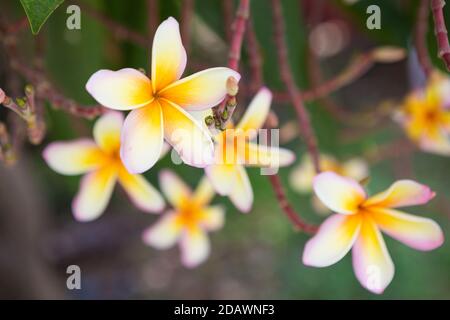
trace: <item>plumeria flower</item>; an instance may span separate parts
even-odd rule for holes
[[[423,151],[444,155],[450,155],[450,78],[438,72],[434,72],[430,78],[428,85],[422,90],[415,91],[408,95],[400,109],[395,115],[395,119],[400,122],[410,139],[416,143]]]
[[[349,177],[355,179],[356,181],[360,181],[368,177],[369,173],[367,162],[360,158],[352,158],[344,162],[340,162],[333,156],[326,154],[320,154],[320,166],[322,171],[331,171],[343,176]],[[300,193],[311,193],[313,188],[313,180],[316,174],[313,163],[310,156],[307,153],[303,158],[300,164],[293,169],[290,175],[290,183],[293,189],[294,190]],[[315,210],[320,214],[328,214],[330,211],[327,207],[323,205],[317,197],[313,196],[312,199],[312,204]]]
[[[249,212],[253,203],[253,191],[247,174],[244,166],[269,167],[277,168],[291,164],[295,159],[295,155],[290,151],[282,148],[265,146],[251,141],[258,136],[258,131],[263,125],[269,113],[272,96],[271,92],[266,88],[262,88],[257,94],[251,102],[241,120],[235,127],[231,123],[228,129],[216,135],[215,163],[205,168],[206,173],[215,189],[220,195],[228,196],[235,206],[243,212]]]
[[[323,203],[336,213],[327,218],[320,227],[317,234],[307,242],[303,254],[303,263],[308,266],[321,267],[329,266],[341,260],[352,247],[353,267],[357,278],[362,286],[374,293],[381,294],[390,283],[394,275],[394,266],[383,239],[381,231],[415,249],[423,251],[431,250],[441,246],[444,240],[442,231],[437,223],[430,219],[412,215],[396,210],[396,208],[427,203],[435,194],[428,187],[411,180],[400,180],[391,185],[387,190],[371,197],[367,196],[365,191],[360,184],[351,178],[343,177],[332,172],[323,172],[314,178],[314,191]]]
[[[72,141],[52,143],[45,148],[43,156],[48,165],[56,172],[66,175],[74,175],[85,174],[81,181],[80,189],[73,202],[72,207],[75,218],[81,221],[89,221],[97,218],[104,212],[110,200],[116,181],[120,183],[132,202],[141,210],[147,212],[158,212],[164,208],[164,200],[157,190],[145,180],[143,176],[129,173],[123,165],[119,157],[120,141],[120,130],[124,121],[122,113],[111,111],[98,118],[93,130],[94,139],[84,138]]]
[[[158,249],[166,249],[171,247],[177,242],[179,242],[182,262],[186,267],[196,267],[207,259],[210,251],[210,243],[207,236],[207,232],[219,230],[224,225],[224,209],[220,206],[207,206],[214,195],[214,191],[207,178],[203,178],[194,192],[176,175],[170,171],[166,170],[160,173],[160,185],[163,191],[173,208],[165,214],[152,226],[145,231],[143,235],[143,239],[145,243]]]
[[[213,160],[213,143],[208,133],[188,112],[198,110],[203,110],[213,107],[222,101],[226,94],[226,82],[229,77],[234,77],[237,81],[241,78],[238,73],[228,68],[211,68],[180,79],[186,65],[186,52],[181,41],[178,22],[174,18],[170,17],[159,25],[154,37],[152,51],[151,80],[139,70],[127,68],[116,71],[106,70],[99,70],[91,76],[86,85],[87,91],[101,104],[108,108],[119,110],[132,110],[126,119],[122,130],[120,156],[129,172],[136,173],[141,173],[152,167],[159,158],[164,138],[177,151],[184,162],[192,166],[203,167]]]

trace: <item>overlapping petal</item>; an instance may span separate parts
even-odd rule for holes
[[[210,243],[206,233],[199,228],[192,228],[194,229],[185,230],[182,233],[180,241],[180,245],[182,256],[182,262],[187,268],[192,268],[197,266],[206,260],[210,252]]]
[[[215,194],[214,189],[211,183],[207,177],[203,177],[199,183],[193,195],[193,199],[197,204],[202,206],[207,204],[211,201]]]
[[[225,164],[213,164],[205,168],[205,172],[210,181],[217,193],[223,196],[228,195],[233,187],[233,183],[235,174],[235,165]]]
[[[52,143],[46,147],[43,153],[43,158],[52,169],[60,174],[71,175],[78,175],[92,170],[103,164],[103,154],[93,140],[89,139],[80,139],[69,142],[56,142]]]
[[[446,156],[450,156],[450,140],[449,129],[442,129],[433,137],[429,137],[425,136],[421,138],[418,142],[420,148],[424,151],[440,155]]]
[[[383,208],[378,208],[371,211],[373,219],[381,230],[392,237],[415,249],[425,251],[432,250],[442,245],[444,240],[443,232],[437,223],[430,219],[407,214],[396,210]]]
[[[231,69],[223,67],[218,67],[204,70],[177,81],[162,89],[158,94],[162,98],[164,98],[170,101],[184,109],[189,111],[202,110],[213,107],[221,102],[225,98],[227,91],[226,86],[226,82],[229,77],[233,77],[237,80],[241,79],[239,73]]]
[[[140,71],[130,68],[125,68],[117,71],[105,70],[99,70],[90,77],[86,85],[86,89],[93,97],[93,98],[106,107],[118,110],[129,110],[144,106],[151,102],[153,98],[152,93],[151,81]]]
[[[95,219],[101,215],[107,206],[111,197],[117,177],[117,172],[114,166],[106,166],[85,175],[82,179],[79,190],[73,202],[72,207],[75,218],[80,221],[90,221]]]
[[[94,138],[97,144],[101,149],[107,153],[111,153],[119,150],[120,146],[120,133],[123,125],[124,119],[122,112],[110,111],[100,117],[96,122],[94,126],[93,131]]]
[[[131,174],[123,168],[119,172],[119,181],[122,186],[129,197],[136,207],[143,211],[148,212],[158,212],[163,209],[165,204],[163,199],[159,192],[142,176],[137,174]]]
[[[158,249],[165,249],[169,248],[175,244],[179,238],[181,233],[181,228],[176,222],[177,218],[175,212],[170,212],[165,214],[152,226],[145,230],[142,236],[143,241],[148,245],[152,246]]]
[[[255,144],[250,142],[245,145],[245,165],[248,165],[262,167],[274,167],[274,168],[287,166],[291,164],[295,161],[295,154],[291,151],[287,149],[262,145]]]
[[[393,184],[385,191],[377,194],[367,199],[363,205],[364,207],[368,207],[372,206],[393,208],[400,207],[417,205],[426,203],[433,198],[435,194],[429,187],[411,180],[399,180]]]
[[[269,112],[272,99],[272,94],[268,88],[264,87],[260,89],[251,102],[242,118],[236,127],[236,129],[241,129],[248,134],[250,139],[256,136],[257,132],[263,125],[267,117]]]
[[[145,107],[134,110],[126,117],[122,131],[121,138],[121,144],[120,155],[123,162],[128,171],[132,173],[141,173],[147,171],[156,163],[160,156],[164,140],[163,119],[161,108],[157,100]]]
[[[187,112],[168,100],[160,99],[160,101],[163,113],[164,135],[169,144],[177,151],[183,161],[189,165],[197,167],[205,167],[213,162],[214,152],[214,146],[211,138],[208,132],[189,114]]]
[[[381,294],[389,284],[393,278],[394,274],[394,266],[383,239],[381,233],[375,223],[370,217],[365,217],[362,224],[359,236],[355,242],[352,252],[353,267],[357,278],[363,287],[374,293]]]
[[[246,213],[250,211],[252,206],[254,197],[252,187],[247,173],[245,169],[242,165],[235,165],[235,169],[233,177],[233,182],[232,187],[229,194],[229,197],[233,204],[242,212]]]
[[[174,207],[178,208],[182,206],[184,202],[189,200],[192,196],[192,192],[188,186],[174,173],[168,170],[163,170],[159,176],[159,180],[161,189],[167,199]]]
[[[178,22],[173,17],[169,17],[159,25],[154,37],[152,49],[152,68],[151,73],[153,92],[157,92],[180,78],[186,66],[187,58],[186,52],[182,44]]]
[[[307,242],[303,254],[303,262],[305,265],[317,267],[324,267],[332,265],[342,259],[352,247],[359,234],[362,220],[359,215],[352,215],[348,216],[344,215],[334,214],[325,220],[320,227],[316,235]]]
[[[208,231],[215,231],[221,229],[224,224],[225,211],[223,207],[219,205],[215,206],[213,206],[207,207],[202,209],[202,219],[201,224],[202,228],[204,228]]]
[[[352,179],[340,176],[332,172],[322,172],[314,178],[313,187],[316,194],[319,198],[327,207],[333,211],[344,214],[353,214],[357,212],[360,204],[365,200],[366,196],[364,189],[355,181]]]

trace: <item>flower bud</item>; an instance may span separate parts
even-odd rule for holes
[[[377,62],[384,63],[391,63],[399,61],[405,58],[406,56],[406,52],[403,48],[391,46],[384,46],[376,48],[372,51],[372,55],[373,59]]]
[[[226,84],[227,94],[234,97],[235,96],[237,95],[239,89],[237,80],[233,77],[231,76],[227,79]]]
[[[207,116],[205,119],[205,124],[208,126],[210,126],[214,124],[214,120],[213,116]]]

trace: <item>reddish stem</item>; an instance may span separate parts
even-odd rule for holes
[[[247,49],[249,57],[249,63],[251,75],[250,92],[252,94],[256,92],[263,84],[262,59],[260,52],[260,47],[253,28],[251,21],[248,22],[246,37],[247,41]]]
[[[419,62],[427,78],[431,74],[432,70],[432,64],[429,57],[428,52],[426,40],[427,39],[429,10],[428,5],[429,0],[421,0],[420,5],[418,10],[416,26],[415,31],[415,44],[417,52]]]
[[[443,61],[448,70],[450,71],[450,47],[447,35],[447,30],[444,17],[443,10],[445,4],[445,0],[431,0],[430,5],[431,3],[431,8],[434,20],[435,30],[434,28],[437,41],[438,51],[438,55]]]
[[[232,26],[233,30],[233,35],[230,47],[228,65],[232,69],[238,71],[239,67],[239,63],[241,54],[241,49],[244,35],[249,14],[249,0],[241,0],[236,15],[235,19]]]
[[[298,231],[303,231],[310,234],[313,234],[317,232],[318,227],[307,223],[301,219],[294,209],[290,204],[285,194],[285,192],[278,174],[268,176],[278,201],[279,205],[286,215],[291,222]]]
[[[241,0],[237,11],[235,19],[232,26],[233,30],[233,35],[231,41],[229,55],[228,66],[232,69],[238,71],[239,67],[239,63],[241,54],[241,49],[244,36],[249,15],[250,7],[250,0]],[[221,104],[217,107],[213,108],[214,118],[220,122],[220,128],[225,128],[227,122],[231,119],[235,109],[235,107],[230,108],[227,111],[227,115],[225,118],[222,116],[230,100],[235,99],[235,96],[227,96]]]
[[[279,0],[272,0],[273,16],[277,54],[281,77],[285,85],[286,86],[296,113],[300,128],[313,162],[315,170],[318,174],[320,171],[319,154],[317,142],[313,129],[310,123],[309,115],[304,105],[301,93],[296,85],[291,72],[288,60],[288,54],[285,36],[281,4]]]

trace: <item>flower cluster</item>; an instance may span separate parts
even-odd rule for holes
[[[136,207],[145,212],[164,213],[158,221],[143,233],[143,242],[158,249],[167,249],[179,242],[182,263],[187,267],[195,267],[205,261],[211,251],[207,233],[221,228],[224,223],[224,207],[209,204],[216,194],[229,197],[232,203],[242,212],[250,212],[253,202],[253,191],[245,166],[261,167],[268,174],[274,174],[278,168],[292,164],[295,160],[295,153],[263,140],[259,131],[263,128],[270,109],[272,97],[270,90],[264,87],[260,89],[237,124],[229,123],[225,131],[210,131],[204,120],[211,112],[211,108],[221,103],[227,95],[227,83],[240,81],[240,74],[228,68],[211,68],[181,79],[187,60],[186,52],[182,44],[177,20],[169,18],[158,27],[153,41],[150,78],[139,70],[127,68],[116,71],[100,70],[92,75],[85,86],[87,90],[100,104],[112,110],[101,116],[93,127],[93,139],[88,138],[65,142],[53,142],[44,149],[43,157],[53,170],[64,175],[84,175],[72,207],[74,215],[79,221],[88,221],[98,218],[106,209],[116,182],[120,184]],[[382,293],[393,278],[394,268],[380,231],[418,250],[431,250],[443,244],[443,232],[434,221],[401,212],[395,208],[426,203],[434,197],[434,193],[427,187],[411,180],[399,180],[382,193],[369,197],[358,182],[368,176],[368,166],[362,159],[356,158],[342,164],[331,156],[323,155],[319,158],[324,172],[316,176],[310,157],[304,157],[302,163],[291,174],[291,184],[298,192],[310,192],[313,188],[321,207],[336,212],[326,219],[315,236],[306,245],[303,254],[303,263],[308,266],[323,267],[336,263],[352,248],[354,270],[362,286],[375,293]],[[447,100],[443,92],[450,84],[437,78],[423,93],[416,93],[407,98],[400,118],[409,136],[425,150],[447,153],[450,118],[447,111]],[[194,192],[173,171],[163,170],[159,175],[159,185],[170,207],[166,206],[163,196],[141,174],[153,167],[163,154],[164,140],[176,151],[184,163],[190,166],[204,168],[205,174]],[[126,117],[119,111],[130,111]]]
[[[408,95],[401,106],[400,110],[396,113],[395,118],[403,127],[408,137],[420,147],[423,151],[450,156],[450,79],[437,71],[432,74],[427,85],[424,89],[417,90]]]

